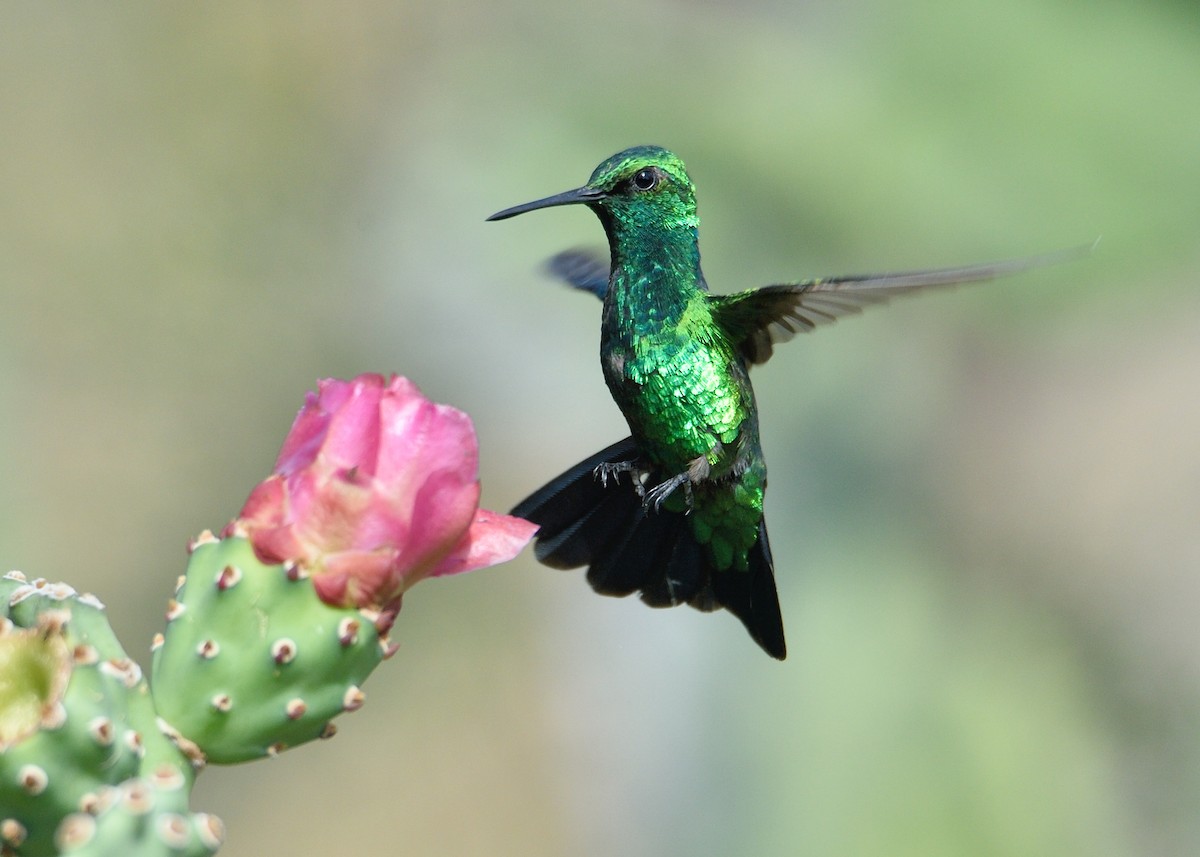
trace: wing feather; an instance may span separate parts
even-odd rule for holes
[[[573,249],[558,253],[545,263],[545,269],[549,274],[575,288],[590,292],[603,299],[608,287],[610,264],[608,257],[595,251],[584,249]]]
[[[949,287],[965,283],[984,281],[1078,258],[1089,253],[1095,244],[1036,256],[977,265],[894,273],[829,277],[788,284],[779,284],[729,295],[710,295],[718,321],[738,345],[744,357],[752,364],[763,363],[771,357],[775,345],[790,340],[796,333],[809,331],[843,317],[861,312],[864,307],[887,302],[892,298],[928,289]]]

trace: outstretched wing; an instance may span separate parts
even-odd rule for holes
[[[576,288],[590,292],[603,299],[608,287],[610,264],[608,257],[591,250],[579,249],[571,249],[557,254],[545,263],[546,272]]]
[[[1036,256],[980,265],[885,274],[838,276],[788,284],[773,285],[734,294],[710,296],[716,318],[751,364],[763,363],[771,357],[775,344],[789,340],[797,333],[806,332],[843,316],[860,312],[863,307],[921,290],[987,280],[1077,258],[1088,253],[1093,245]]]

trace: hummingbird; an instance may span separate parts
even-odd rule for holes
[[[871,305],[921,289],[985,280],[1061,260],[1075,250],[990,264],[871,275],[835,276],[767,286],[725,295],[710,293],[700,263],[696,191],[681,159],[659,146],[635,146],[602,161],[584,186],[497,212],[486,219],[493,221],[552,206],[585,205],[598,216],[608,239],[609,259],[576,249],[560,253],[548,262],[550,272],[570,285],[597,295],[603,302],[600,336],[600,360],[605,382],[629,426],[630,436],[578,463],[520,502],[511,512],[539,525],[534,555],[542,563],[561,570],[588,566],[587,580],[597,593],[623,597],[639,591],[641,600],[654,608],[686,604],[705,612],[724,608],[736,616],[763,651],[781,661],[787,656],[785,638],[764,514],[767,468],[760,441],[758,412],[749,369],[770,359],[777,344]]]

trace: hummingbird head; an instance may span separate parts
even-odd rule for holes
[[[680,228],[695,230],[698,224],[694,187],[681,160],[668,150],[657,146],[638,146],[617,153],[600,164],[583,187],[503,210],[489,217],[488,221],[504,219],[536,209],[569,204],[585,204],[599,216],[611,238],[627,233],[631,236]]]

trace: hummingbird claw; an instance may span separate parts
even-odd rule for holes
[[[640,477],[638,479],[639,469],[633,461],[619,461],[615,462],[603,462],[594,468],[594,476],[601,481],[602,486],[606,488],[610,479],[619,484],[619,478],[622,473],[629,473],[634,474],[632,481],[640,496],[642,492]]]
[[[686,513],[690,513],[692,506],[693,499],[692,482],[689,474],[685,471],[655,486],[643,495],[643,505],[648,508],[652,506],[657,513],[664,501],[676,490],[682,486],[684,489],[687,508]]]

